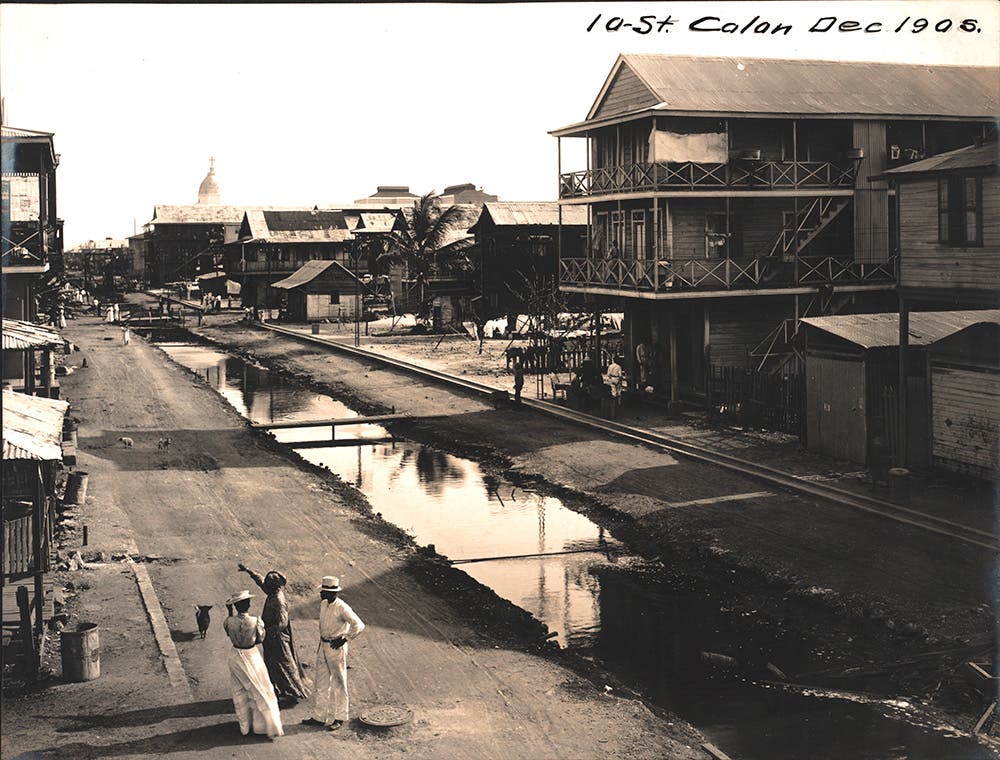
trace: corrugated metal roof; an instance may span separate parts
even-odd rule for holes
[[[11,127],[4,125],[0,129],[0,135],[4,138],[52,138],[54,133],[31,130]]]
[[[829,333],[866,349],[899,346],[899,313],[878,313],[805,318],[801,322]],[[909,344],[919,346],[928,345],[974,324],[983,323],[1000,323],[1000,309],[929,312],[909,312]]]
[[[21,350],[40,349],[48,347],[62,347],[66,345],[66,340],[55,330],[31,323],[18,320],[3,318],[2,323],[2,350]]]
[[[559,224],[559,203],[554,202],[489,202],[484,205],[484,214],[487,212],[496,226],[554,226]],[[568,205],[563,207],[562,220],[564,225],[587,225],[587,208],[581,205]]]
[[[238,224],[242,222],[245,211],[244,207],[236,206],[225,206],[203,205],[155,205],[152,224]]]
[[[62,458],[62,440],[63,420],[69,405],[66,401],[49,399],[17,393],[6,389],[2,393],[2,419],[3,459],[29,459],[43,461],[55,461]]]
[[[982,67],[835,61],[679,56],[655,54],[621,54],[586,119],[593,119],[612,79],[621,66],[628,66],[660,102],[653,110],[673,112],[774,115],[852,115],[876,117],[904,116],[915,117],[958,117],[994,119],[1000,114],[1000,71],[995,67]],[[562,132],[582,125],[574,124],[554,132]]]
[[[891,176],[895,177],[901,175],[946,172],[968,169],[991,168],[995,171],[1000,160],[1000,154],[997,141],[992,141],[979,146],[969,146],[937,155],[883,172],[883,176]]]
[[[289,277],[272,284],[272,287],[289,290],[307,284],[332,267],[342,270],[337,274],[344,275],[351,279],[355,279],[353,274],[338,262],[330,260],[313,260],[307,262]]]
[[[361,224],[357,227],[360,230],[373,233],[380,232],[390,232],[393,228],[398,215],[391,213],[372,213],[362,212],[360,215]]]

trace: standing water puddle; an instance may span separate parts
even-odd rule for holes
[[[298,427],[273,430],[277,440],[290,444],[308,461],[325,467],[357,487],[384,518],[453,560],[477,560],[458,565],[463,571],[545,623],[561,645],[598,659],[625,679],[636,681],[657,701],[687,718],[734,758],[869,758],[873,760],[913,758],[979,758],[991,755],[982,746],[941,726],[918,726],[907,702],[836,693],[712,678],[702,662],[701,651],[722,652],[747,661],[766,663],[769,653],[779,653],[785,668],[814,663],[800,641],[753,629],[752,622],[728,612],[709,596],[643,584],[615,564],[627,549],[593,522],[563,505],[560,500],[526,490],[484,474],[477,463],[408,441],[384,442],[390,433],[377,424],[337,426],[339,446],[296,448],[294,442],[331,440],[331,427]],[[357,417],[357,413],[336,399],[317,393],[207,346],[171,342],[158,344],[172,359],[202,376],[242,415],[254,423],[292,422]]]

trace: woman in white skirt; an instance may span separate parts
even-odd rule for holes
[[[270,739],[284,734],[277,700],[264,662],[260,645],[265,636],[265,628],[261,619],[248,614],[252,596],[248,591],[242,591],[225,602],[232,612],[224,623],[224,629],[233,646],[228,659],[232,695],[241,733],[246,736],[252,731],[256,734],[266,734]]]

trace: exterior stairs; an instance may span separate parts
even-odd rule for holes
[[[807,317],[836,315],[855,298],[852,294],[828,294],[818,293],[811,298],[798,316],[784,319],[749,353],[757,372],[766,371],[772,374],[782,373],[792,365],[797,365],[792,371],[794,375],[801,368],[803,357],[795,341],[799,333],[802,319]]]

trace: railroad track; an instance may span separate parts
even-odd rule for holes
[[[968,526],[931,514],[850,491],[828,484],[807,480],[771,467],[746,460],[657,433],[632,427],[567,408],[551,402],[533,399],[522,399],[525,406],[561,419],[601,431],[624,440],[628,440],[690,459],[721,467],[789,491],[868,513],[1000,554],[1000,535]],[[411,362],[276,325],[262,324],[263,328],[311,343],[323,345],[350,355],[381,363],[441,383],[482,395],[490,395],[501,389],[482,383],[436,370]]]

